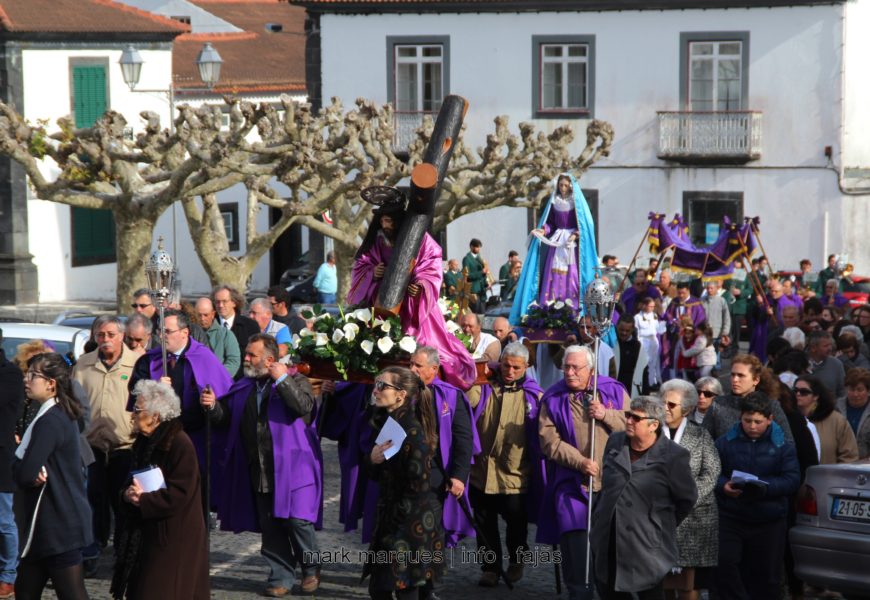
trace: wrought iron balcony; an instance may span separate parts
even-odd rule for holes
[[[407,152],[409,146],[416,138],[416,132],[421,126],[426,115],[430,115],[434,120],[438,112],[422,111],[394,111],[393,115],[394,125],[394,132],[393,149],[397,152]]]
[[[659,139],[657,155],[660,159],[690,164],[705,163],[721,163],[740,164],[759,159],[761,155],[762,127],[762,113],[757,111],[696,112],[659,111],[658,116]]]

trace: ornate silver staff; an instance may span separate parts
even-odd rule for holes
[[[594,337],[594,372],[592,402],[597,397],[598,383],[598,367],[600,340],[606,335],[612,324],[612,317],[615,305],[615,299],[609,283],[597,277],[587,286],[584,297],[584,316],[588,318],[592,331],[586,328],[586,333]],[[586,562],[585,567],[585,583],[588,590],[591,586],[590,575],[590,564],[591,556],[590,547],[592,516],[592,502],[594,477],[590,474],[588,488],[587,533]],[[590,458],[594,458],[595,436],[595,419],[590,417]],[[584,317],[584,329],[587,321]]]
[[[164,319],[164,311],[171,293],[176,275],[172,259],[163,247],[163,236],[158,238],[158,247],[151,255],[145,269],[145,273],[148,284],[150,295],[154,304],[158,306],[159,313],[163,372],[164,376],[170,376],[168,372],[165,330],[163,323]]]

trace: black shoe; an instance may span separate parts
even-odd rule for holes
[[[89,559],[84,559],[83,562],[84,578],[92,578],[96,577],[98,570],[98,558],[91,558]]]

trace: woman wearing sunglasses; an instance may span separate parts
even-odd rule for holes
[[[376,408],[372,420],[373,430],[380,431],[389,416],[402,427],[406,436],[397,452],[387,459],[386,454],[400,442],[391,440],[375,445],[367,461],[371,477],[380,487],[375,528],[363,570],[363,580],[370,575],[369,594],[375,600],[399,599],[424,598],[426,586],[440,576],[444,563],[444,535],[442,523],[442,507],[429,482],[431,466],[438,435],[432,410],[416,411],[417,403],[428,404],[430,392],[417,375],[402,367],[387,367],[375,379],[373,397]]]
[[[19,517],[19,533],[23,550],[15,585],[16,599],[21,600],[39,600],[49,578],[55,591],[59,600],[79,600],[88,598],[84,585],[81,549],[91,543],[91,511],[87,499],[81,462],[77,421],[83,410],[80,404],[73,398],[68,364],[61,355],[54,353],[34,355],[25,376],[25,392],[27,397],[39,405],[39,410],[24,433],[13,464],[13,473],[19,489],[15,494],[16,513]]]
[[[815,377],[802,375],[796,379],[793,389],[795,395],[797,408],[815,427],[817,434],[816,444],[819,454],[819,464],[849,463],[858,460],[858,450],[855,436],[846,418],[839,412],[835,410],[835,401],[830,391]]]
[[[697,424],[702,424],[706,416],[715,412],[717,408],[713,400],[717,397],[723,395],[724,391],[719,380],[711,376],[708,376],[699,378],[695,383],[695,387],[698,397],[698,403],[688,416],[693,421]]]
[[[697,498],[697,487],[690,469],[690,452],[661,434],[666,411],[660,399],[648,396],[641,396],[631,401],[630,410],[625,411],[626,431],[611,433],[605,448],[602,475],[602,488],[594,508],[590,537],[597,591],[603,600],[631,599],[634,592],[639,600],[663,599],[663,579],[679,561],[675,530],[690,512]]]

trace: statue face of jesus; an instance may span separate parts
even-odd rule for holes
[[[381,229],[387,237],[387,238],[391,240],[395,238],[396,231],[395,230],[395,223],[394,219],[390,216],[386,215],[381,215],[379,219]]]

